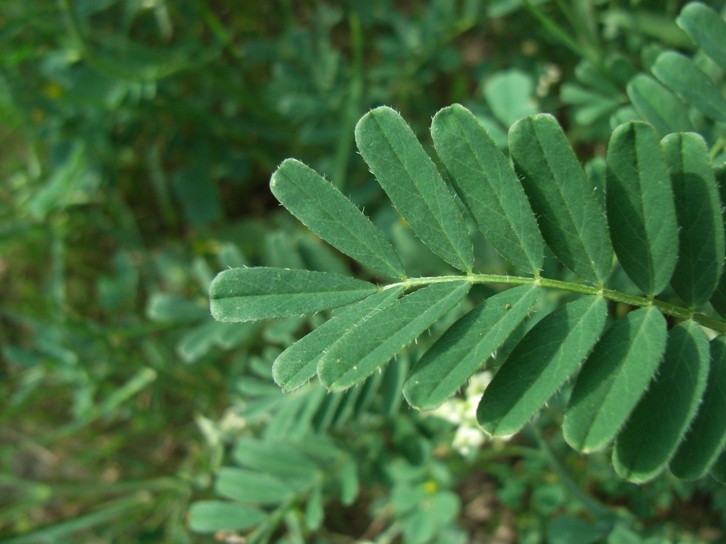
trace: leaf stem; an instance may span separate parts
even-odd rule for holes
[[[402,286],[407,289],[439,283],[462,281],[468,281],[472,284],[495,284],[514,285],[535,284],[541,287],[574,293],[601,297],[607,300],[626,304],[637,307],[654,306],[664,314],[680,319],[686,320],[691,319],[703,326],[722,334],[726,334],[726,322],[686,308],[645,296],[631,295],[599,286],[592,286],[539,277],[530,277],[503,275],[481,274],[472,274],[463,275],[452,275],[433,277],[408,278],[402,282],[386,285],[381,289],[388,289]]]

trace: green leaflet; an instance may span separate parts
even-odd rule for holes
[[[710,302],[714,308],[722,317],[726,317],[726,274],[722,272],[719,283],[710,300]],[[722,204],[726,202],[726,166],[720,165],[713,170],[720,195],[720,201]],[[724,227],[726,230],[726,217],[724,217],[725,222]],[[725,211],[722,208],[722,217]]]
[[[226,270],[217,275],[210,287],[210,306],[213,317],[220,321],[250,321],[304,314],[345,305],[365,298],[377,292],[378,288],[374,285],[364,281],[328,273],[278,268],[257,267]]]
[[[646,307],[631,312],[611,325],[594,348],[580,372],[570,398],[563,426],[564,437],[572,447],[584,452],[596,451],[604,447],[613,439],[635,407],[655,373],[666,345],[667,325],[662,313],[653,307]]]
[[[496,118],[507,128],[519,119],[525,116],[537,113],[537,109],[532,98],[534,90],[534,82],[531,76],[526,73],[516,69],[497,72],[488,78],[484,86],[483,94]]]
[[[607,215],[615,251],[624,271],[643,292],[649,295],[658,294],[666,287],[675,269],[677,257],[677,228],[675,206],[670,182],[655,130],[650,125],[640,122],[630,122],[616,128],[611,137],[607,153],[607,189],[606,193]]]
[[[536,302],[540,289],[532,285],[524,285],[501,292],[487,299],[456,322],[426,353],[418,362],[410,374],[403,389],[404,396],[411,405],[421,410],[430,410],[436,408],[465,383],[484,363],[526,317]]]
[[[503,257],[525,272],[537,272],[542,268],[544,245],[538,226],[523,189],[510,165],[484,128],[470,111],[459,105],[453,105],[439,111],[434,118],[431,131],[436,150],[448,173],[454,187],[485,237]]]
[[[612,250],[604,217],[590,185],[560,126],[551,115],[541,114],[522,119],[513,125],[509,132],[510,151],[517,171],[522,177],[522,183],[538,220],[545,241],[564,265],[587,281],[596,284],[603,283],[608,277],[612,264]]]
[[[318,367],[318,375],[323,384],[332,392],[348,388],[364,379],[389,360],[463,299],[471,287],[469,282],[461,281],[434,284],[411,293],[376,314],[356,328],[351,329],[329,348],[320,360]]]
[[[705,475],[717,459],[726,446],[726,338],[721,336],[713,339],[710,343],[711,362],[706,390],[697,414],[669,466],[672,473],[682,479],[698,479]]]
[[[653,125],[661,137],[674,132],[685,132],[694,130],[693,125],[688,115],[688,107],[664,86],[650,76],[643,74],[638,74],[627,84],[627,93],[632,103],[645,120]]]
[[[726,450],[724,450],[716,462],[713,466],[711,470],[711,474],[713,478],[722,483],[726,485]]]
[[[710,58],[714,60],[722,69],[726,70],[726,24],[716,12],[699,2],[691,2],[682,9],[676,22]]]
[[[687,306],[696,306],[707,302],[716,288],[722,271],[724,256],[724,228],[721,212],[721,204],[705,141],[698,135],[691,132],[668,135],[661,143],[673,189],[678,224],[679,254],[671,285]]]
[[[680,324],[669,332],[665,354],[657,375],[616,440],[613,456],[613,466],[620,476],[636,483],[646,482],[659,474],[666,466],[696,413],[706,385],[710,357],[708,340],[698,324],[690,320]]]
[[[222,467],[218,473],[215,484],[215,490],[222,496],[249,504],[258,505],[273,505],[281,503],[295,495],[295,491],[282,480],[272,475],[247,469],[227,467]]]
[[[472,243],[462,216],[438,171],[410,128],[400,115],[389,107],[379,107],[366,114],[358,123],[355,130],[356,143],[362,156],[395,206],[421,240],[435,253],[457,269],[470,271],[473,264],[473,252]]]
[[[559,308],[538,322],[517,345],[486,389],[477,411],[477,419],[484,429],[493,435],[508,435],[519,431],[577,369],[603,330],[607,315],[607,305],[604,299],[597,297],[582,297]]]
[[[347,198],[315,171],[293,158],[284,161],[272,176],[270,187],[279,202],[313,232],[339,250],[378,274],[390,278],[405,278],[405,272],[398,256],[381,231]]]
[[[381,291],[348,308],[342,309],[330,319],[286,349],[283,353],[278,356],[273,365],[272,372],[273,378],[278,385],[287,391],[291,391],[301,386],[309,380],[316,374],[318,362],[327,348],[341,337],[344,333],[366,321],[374,314],[393,303],[400,296],[404,289],[400,286]]]
[[[193,531],[203,533],[214,533],[220,531],[240,531],[258,524],[267,518],[267,513],[238,503],[210,500],[212,501],[199,501],[192,504],[189,510],[189,528]]]
[[[700,111],[719,122],[726,122],[726,101],[718,88],[707,74],[702,71],[695,63],[685,56],[671,51],[667,51],[660,54],[651,69],[652,73],[663,83],[682,97]]]

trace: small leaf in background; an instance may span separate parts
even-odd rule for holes
[[[596,451],[604,447],[613,439],[635,407],[655,373],[666,345],[667,327],[663,315],[656,308],[650,307],[632,311],[609,327],[595,347],[580,371],[569,401],[563,425],[564,437],[570,446],[584,452]]]
[[[294,442],[269,440],[265,441],[244,437],[237,440],[232,454],[235,462],[242,466],[255,471],[267,473],[279,478],[298,492],[304,490],[318,477],[319,469],[312,459],[298,450]]]
[[[726,24],[719,14],[702,3],[698,2],[689,2],[681,11],[675,22],[691,37],[702,50],[724,70],[726,70]]]
[[[379,107],[366,114],[358,123],[355,130],[356,143],[362,156],[395,206],[421,240],[437,255],[459,270],[469,271],[473,264],[473,248],[463,217],[435,166],[404,119],[389,107]]]
[[[688,114],[688,106],[679,99],[658,81],[646,74],[638,74],[627,84],[627,93],[632,103],[645,120],[654,126],[661,137],[674,132],[686,132],[694,130],[693,125]]]
[[[607,155],[607,216],[615,252],[624,271],[643,292],[649,295],[658,294],[666,287],[676,266],[678,247],[674,241],[678,238],[675,206],[670,182],[665,163],[655,130],[650,125],[640,122],[631,122],[616,128],[610,139]]]
[[[289,158],[281,164],[272,177],[270,187],[276,198],[296,217],[316,234],[336,248],[378,274],[390,278],[403,278],[405,274],[400,259],[381,231],[347,198],[335,187],[316,172],[298,161]]]
[[[525,272],[536,273],[542,268],[544,244],[535,218],[523,189],[509,163],[474,115],[461,105],[453,105],[439,111],[434,118],[431,129],[432,137],[438,154],[449,174],[453,186],[485,237],[503,257]]]
[[[657,476],[666,466],[673,455],[695,415],[705,390],[710,358],[708,340],[699,325],[692,321],[685,321],[669,331],[665,355],[657,375],[617,438],[613,452],[613,466],[620,476],[636,483],[643,483]]]
[[[356,328],[350,330],[328,349],[319,362],[318,374],[323,384],[332,391],[345,389],[363,380],[399,352],[463,299],[472,285],[465,281],[432,284],[409,294],[372,316]]]
[[[353,459],[347,459],[341,466],[337,474],[340,490],[340,499],[343,505],[349,506],[355,502],[360,490],[360,481],[358,475],[358,471],[356,463]]]
[[[322,272],[262,267],[225,270],[216,276],[210,287],[211,312],[215,319],[222,321],[249,321],[305,314],[349,304],[370,296],[378,291],[377,286],[361,280]]]
[[[651,70],[654,75],[668,87],[681,96],[701,112],[719,122],[726,122],[726,100],[719,89],[709,76],[700,69],[694,62],[684,55],[670,51],[665,51],[659,55]]]
[[[408,377],[403,391],[407,401],[413,406],[421,410],[430,410],[435,408],[456,392],[486,361],[499,347],[528,314],[536,302],[540,291],[538,287],[530,285],[523,285],[505,291],[487,299],[456,322],[423,356],[415,366]]]
[[[312,489],[308,495],[305,510],[305,525],[309,530],[314,531],[320,528],[324,519],[324,514],[323,493],[322,484],[316,484]]]
[[[713,478],[722,483],[726,485],[726,449],[721,454],[716,462],[713,466],[711,470],[711,474]]]
[[[697,479],[703,477],[717,460],[719,455],[726,446],[726,338],[720,336],[713,339],[710,343],[711,360],[706,390],[697,414],[678,449],[669,466],[672,473],[682,479]]]
[[[489,433],[496,436],[513,434],[521,429],[578,368],[587,354],[598,339],[605,325],[607,314],[607,303],[601,297],[582,297],[559,308],[539,321],[517,345],[487,387],[477,410],[477,418],[481,426]]]
[[[315,376],[317,369],[317,364],[327,348],[338,340],[348,330],[358,327],[372,316],[396,301],[403,291],[403,286],[383,290],[348,308],[342,309],[326,322],[286,349],[283,353],[278,356],[273,365],[272,374],[276,383],[286,391],[291,391],[299,387]]]
[[[520,120],[511,127],[509,134],[510,149],[516,170],[522,177],[522,183],[538,220],[545,241],[564,265],[590,283],[603,283],[608,278],[612,264],[612,250],[603,213],[581,166],[560,126],[551,115],[541,114]]]
[[[199,501],[192,504],[189,510],[189,526],[192,531],[203,533],[214,533],[220,531],[240,531],[251,527],[265,520],[267,516],[265,512],[237,503],[211,500],[209,501]]]
[[[488,78],[484,84],[484,96],[493,113],[506,129],[519,119],[526,116],[539,113],[533,101],[534,81],[530,75],[517,69],[513,69],[498,72]]]
[[[722,271],[725,251],[724,224],[721,213],[721,203],[706,145],[702,137],[693,133],[680,133],[667,136],[661,143],[672,185],[678,225],[679,251],[677,264],[670,284],[688,307],[697,306],[708,301],[716,288]]]
[[[241,468],[223,467],[218,472],[215,484],[215,489],[221,496],[253,505],[274,505],[279,504],[294,496],[295,491],[291,488],[281,479],[266,473]]]
[[[163,293],[153,293],[147,301],[146,313],[147,317],[153,321],[182,323],[187,322],[196,322],[209,317],[209,311],[206,306],[189,299],[175,295]]]

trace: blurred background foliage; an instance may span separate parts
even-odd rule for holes
[[[314,384],[284,396],[270,380],[270,364],[283,348],[322,321],[322,316],[232,326],[211,320],[206,289],[217,271],[247,264],[306,268],[350,274],[352,265],[279,210],[268,189],[269,175],[283,159],[294,156],[324,174],[371,216],[393,241],[411,275],[441,272],[441,265],[396,216],[354,150],[353,127],[369,108],[386,103],[400,111],[426,143],[429,120],[440,107],[459,101],[476,113],[503,149],[509,124],[537,110],[557,114],[593,179],[602,174],[602,158],[612,125],[636,116],[625,85],[664,47],[695,50],[673,19],[685,2],[648,0],[272,0],[264,3],[245,0],[3,0],[0,4],[0,328],[2,355],[0,392],[0,537],[3,542],[246,542],[333,542],[550,542],[554,543],[717,542],[726,540],[726,492],[714,480],[686,484],[666,476],[640,488],[616,479],[605,457],[582,458],[567,450],[557,428],[557,405],[540,418],[538,429],[506,443],[484,443],[473,426],[451,447],[457,426],[466,428],[466,415],[443,419],[412,413],[396,395],[417,346],[361,388],[333,396]],[[481,242],[479,259],[492,271],[504,272],[507,265]],[[225,515],[239,523],[238,532],[217,530]],[[290,466],[306,466],[309,480],[292,478]],[[708,137],[715,124],[703,118],[697,128]],[[244,495],[239,489],[267,490],[267,495]],[[264,463],[287,451],[278,467]],[[262,506],[251,514],[243,503]]]

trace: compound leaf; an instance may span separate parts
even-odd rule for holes
[[[359,326],[373,315],[391,304],[401,295],[404,290],[402,286],[393,288],[383,290],[348,308],[342,309],[330,319],[314,330],[290,346],[278,356],[273,365],[272,376],[276,383],[286,391],[291,391],[303,385],[317,373],[317,365],[325,350],[349,330]]]
[[[648,123],[653,125],[661,137],[674,132],[685,132],[694,130],[693,125],[688,115],[688,109],[684,103],[660,83],[653,78],[645,74],[638,74],[627,84],[627,93],[633,105]]]
[[[456,268],[469,271],[473,264],[473,247],[463,217],[433,162],[427,154],[408,125],[398,113],[387,107],[379,107],[366,114],[358,123],[355,130],[355,137],[360,153],[395,206],[421,240],[436,254]]]
[[[225,270],[216,276],[210,287],[210,305],[212,314],[218,321],[249,321],[298,315],[341,306],[363,299],[377,292],[379,287],[365,281],[323,272],[264,267]]]
[[[378,274],[391,278],[403,278],[405,273],[399,257],[379,229],[347,198],[335,187],[316,172],[293,158],[284,161],[272,176],[270,186],[272,192],[282,205],[318,236],[342,252]]]
[[[461,301],[472,285],[466,281],[456,281],[430,285],[405,296],[376,314],[356,328],[350,330],[328,349],[319,362],[318,373],[320,380],[329,390],[334,391],[345,389],[363,380],[388,361],[397,353]]]
[[[636,483],[645,482],[655,477],[664,469],[675,452],[697,410],[705,389],[709,364],[709,344],[705,334],[696,322],[689,320],[675,327],[669,332],[665,354],[657,375],[617,438],[613,452],[613,466],[620,476]]]
[[[717,12],[699,2],[691,2],[682,9],[676,22],[710,58],[714,60],[722,69],[726,70],[726,24]]]
[[[698,479],[705,475],[718,458],[726,445],[726,339],[722,336],[713,339],[710,343],[710,349],[711,357],[709,375],[705,393],[697,414],[669,466],[671,471],[678,477],[684,479]]]
[[[724,228],[721,213],[721,204],[705,141],[699,135],[692,133],[680,133],[667,136],[661,143],[673,189],[678,224],[679,254],[677,264],[671,282],[672,287],[688,306],[696,306],[707,302],[716,288],[723,267],[724,251]]]
[[[521,174],[524,189],[537,216],[542,234],[548,245],[565,266],[587,281],[596,284],[603,283],[608,277],[612,264],[612,249],[603,213],[578,161],[557,121],[551,115],[541,114],[524,118],[513,125],[509,132],[510,151],[517,171]]]
[[[523,189],[510,165],[482,125],[470,111],[457,104],[443,109],[437,113],[433,120],[431,132],[436,150],[448,173],[453,186],[485,237],[503,257],[525,272],[537,272],[542,268],[544,249],[544,244],[535,218]]]
[[[676,214],[672,191],[665,164],[655,131],[650,125],[640,122],[629,122],[615,129],[608,144],[606,193],[607,215],[615,252],[624,271],[643,292],[649,295],[658,294],[666,287],[675,269],[677,257],[677,231]]]
[[[623,425],[643,394],[659,364],[666,345],[667,325],[662,313],[652,306],[631,312],[611,325],[597,344],[578,375],[568,406],[563,425],[564,437],[573,448],[586,452],[600,450],[612,440]]]
[[[484,363],[526,317],[536,302],[540,290],[537,286],[525,285],[504,291],[487,299],[456,322],[423,356],[410,373],[403,390],[404,396],[411,405],[421,410],[430,410],[436,408],[465,383]]]
[[[659,55],[651,69],[652,73],[667,86],[681,96],[698,110],[717,121],[726,123],[726,102],[719,89],[707,74],[702,71],[694,62],[684,55],[670,51],[665,51]]]
[[[486,389],[477,411],[477,419],[485,430],[494,435],[508,435],[519,431],[577,369],[603,330],[607,315],[607,305],[604,299],[597,297],[583,297],[559,308],[545,317],[530,330],[514,349]]]

